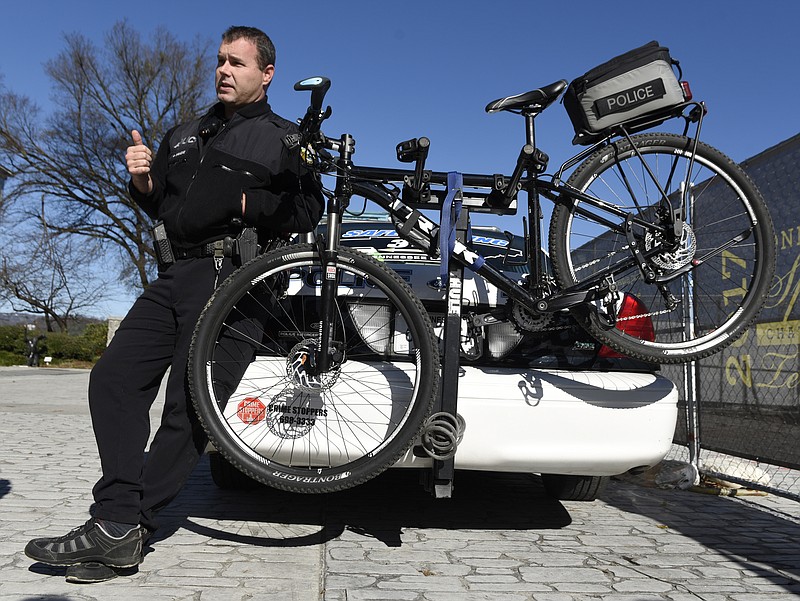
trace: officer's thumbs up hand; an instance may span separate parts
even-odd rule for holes
[[[152,151],[143,142],[140,132],[136,130],[132,130],[131,135],[133,144],[127,148],[126,157],[126,162],[128,171],[131,175],[133,185],[141,192],[146,194],[152,191],[152,180],[150,176],[150,168],[153,158]]]

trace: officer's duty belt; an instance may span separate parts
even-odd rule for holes
[[[181,259],[211,257],[230,257],[235,256],[236,240],[230,237],[189,248],[180,248],[173,245],[173,251],[176,259]]]

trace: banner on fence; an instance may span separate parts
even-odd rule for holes
[[[776,227],[776,275],[766,304],[756,323],[743,337],[724,352],[699,362],[697,399],[700,406],[701,442],[704,447],[782,465],[800,468],[800,367],[800,134],[741,164],[764,195]],[[737,256],[727,256],[719,271],[724,298],[734,300],[741,285],[726,278],[725,261],[737,261]]]

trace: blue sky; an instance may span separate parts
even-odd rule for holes
[[[277,46],[276,76],[270,89],[270,102],[278,113],[291,120],[303,115],[309,96],[291,90],[294,82],[311,75],[325,75],[333,81],[327,100],[334,110],[325,131],[335,136],[347,130],[357,139],[356,163],[397,167],[394,150],[396,142],[424,134],[432,140],[428,166],[434,170],[491,173],[510,172],[524,138],[521,118],[506,113],[487,115],[483,109],[489,101],[563,79],[570,80],[611,57],[654,39],[667,46],[680,63],[696,98],[706,101],[709,111],[702,138],[740,162],[800,132],[800,67],[800,47],[795,43],[800,4],[794,0],[753,2],[739,0],[682,2],[497,0],[493,2],[377,1],[275,1],[179,2],[140,0],[133,4],[91,0],[34,1],[5,3],[0,41],[0,75],[6,88],[33,98],[47,111],[50,91],[42,65],[64,47],[63,34],[78,31],[99,43],[115,22],[124,19],[145,36],[161,25],[187,41],[199,36],[216,49],[221,31],[231,24],[252,25],[266,30]],[[562,105],[555,105],[538,119],[538,145],[551,156],[551,170],[575,153],[571,126]],[[130,300],[122,299],[107,311],[119,314]],[[213,89],[213,64],[209,64],[208,91]],[[517,232],[520,226],[512,220],[503,227]]]

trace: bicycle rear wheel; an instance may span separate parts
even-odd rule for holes
[[[664,240],[655,230],[632,226],[636,242],[656,276],[666,280],[660,285],[646,282],[638,266],[632,264],[632,247],[623,230],[624,220],[575,199],[554,208],[549,239],[555,277],[563,288],[587,286],[612,269],[617,287],[631,298],[634,309],[612,327],[598,312],[589,311],[581,321],[594,337],[626,355],[656,363],[682,363],[711,355],[735,341],[755,319],[769,290],[775,267],[774,231],[769,212],[757,188],[737,164],[717,150],[701,142],[693,155],[693,140],[674,134],[649,133],[614,142],[589,156],[571,176],[566,184],[592,197],[602,199],[648,223],[659,224],[664,221],[662,189],[676,207],[687,184],[685,224],[678,249],[654,253]],[[653,328],[643,340],[642,333],[649,330],[648,318]],[[591,217],[601,215],[605,222]]]
[[[332,369],[318,374],[313,367],[321,335],[321,281],[331,273],[322,265],[315,245],[296,245],[273,251],[243,266],[221,285],[206,307],[196,327],[190,358],[190,378],[195,406],[213,445],[236,467],[254,479],[287,491],[313,493],[340,490],[365,482],[393,464],[411,446],[431,408],[438,381],[438,352],[431,324],[419,300],[399,276],[370,257],[342,247],[338,253]]]

